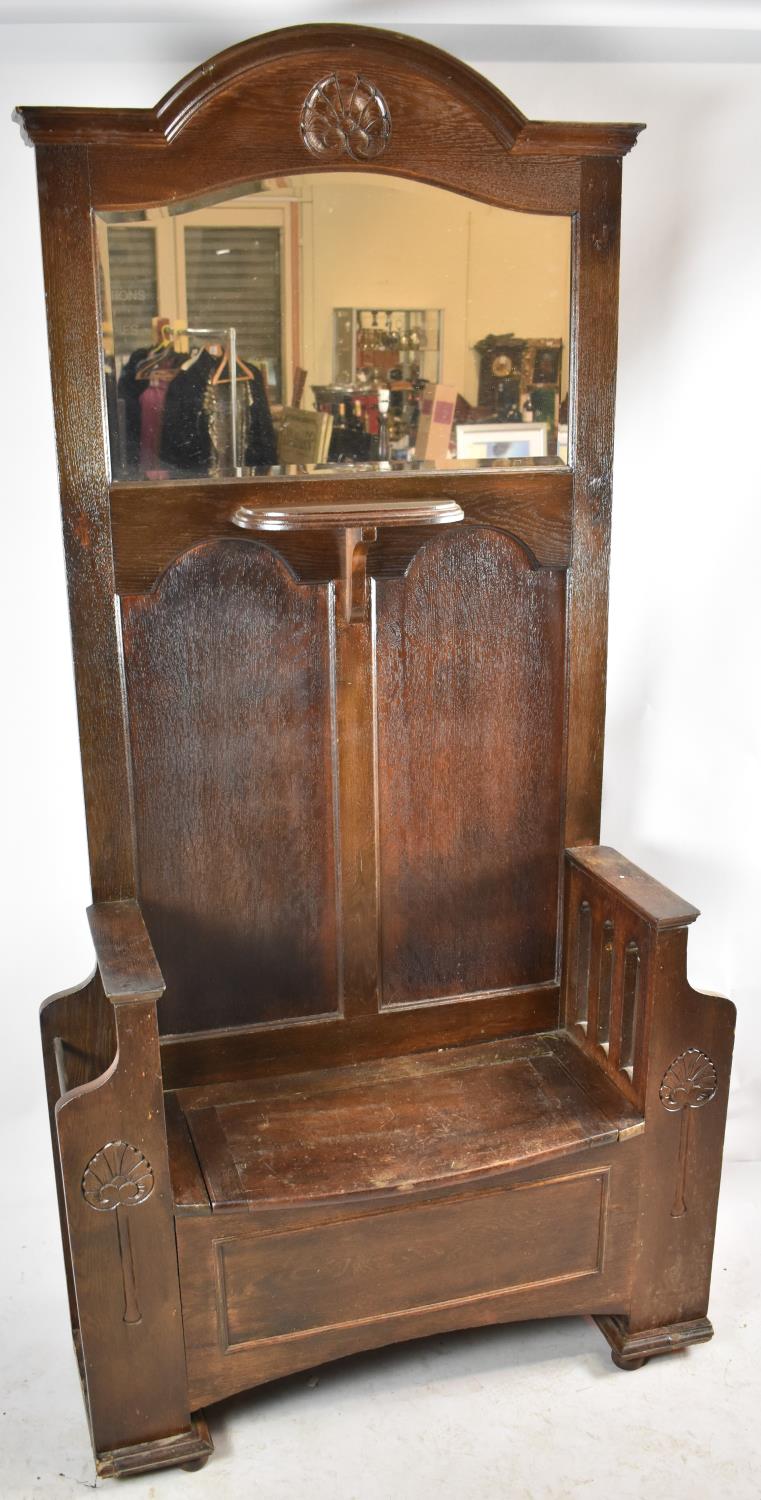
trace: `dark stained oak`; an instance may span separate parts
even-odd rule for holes
[[[533,568],[521,548],[497,532],[458,527],[432,539],[416,557],[403,581],[379,584],[377,610],[377,715],[382,1004],[398,1005],[551,982],[556,976],[561,806],[565,594],[563,573]]]
[[[239,534],[233,518],[244,504],[293,504],[292,480],[263,479],[255,481],[239,479],[189,483],[169,481],[161,487],[120,482],[111,487],[111,516],[117,589],[123,595],[148,591],[174,559],[198,543]],[[566,567],[571,559],[572,477],[567,470],[538,469],[522,471],[436,476],[436,498],[459,503],[468,521],[495,527],[515,537],[533,561],[544,566]],[[261,537],[283,555],[300,578],[327,582],[336,576],[337,542],[331,529],[279,534],[276,538]],[[401,530],[381,528],[368,554],[368,569],[373,576],[395,576],[404,571],[428,530],[411,526]],[[313,475],[304,480],[305,504],[367,503],[366,478],[352,477],[349,470],[326,479]],[[431,491],[431,476],[387,474],[377,478],[379,498],[418,499]]]
[[[641,126],[533,122],[475,71],[420,41],[362,27],[323,25],[282,30],[233,47],[190,73],[153,110],[23,108],[17,117],[36,151],[61,496],[93,898],[94,974],[41,1009],[43,1054],[71,1320],[99,1476],[204,1464],[212,1449],[201,1405],[360,1349],[518,1318],[593,1315],[623,1370],[710,1338],[708,1298],[734,1026],[730,1002],[694,992],[686,980],[686,934],[697,910],[600,843],[622,161]],[[516,211],[573,216],[570,461],[429,471],[275,473],[228,480],[110,482],[93,212],[218,200],[259,179],[320,170],[390,173]],[[363,75],[383,95],[392,127],[374,160],[314,157],[299,125],[306,97],[333,72]]]
[[[622,1130],[631,1135],[644,1127],[641,1116],[607,1083],[606,1112],[574,1075],[575,1048],[556,1056],[550,1040],[541,1037],[418,1054],[414,1057],[288,1076],[246,1087],[219,1086],[194,1103],[192,1091],[179,1096],[214,1212],[247,1203],[253,1206],[396,1196],[429,1183],[455,1182],[560,1157],[578,1150],[611,1144]]]
[[[136,838],[141,874],[141,904],[168,988],[161,1012],[162,1031],[182,1032],[259,1020],[275,1021],[336,1011],[338,952],[333,752],[331,746],[330,655],[327,589],[300,586],[274,554],[242,539],[203,546],[185,555],[167,572],[157,593],[123,603],[123,635],[126,688],[132,750]]]
[[[574,519],[572,565],[569,579],[567,783],[564,843],[568,846],[599,841],[605,715],[608,585],[617,340],[617,299],[620,226],[621,162],[600,158],[582,162],[580,207],[573,227],[571,340],[576,352],[571,375],[571,406],[577,418],[571,425],[571,458],[574,471]]]
[[[108,499],[107,463],[102,441],[107,419],[103,404],[94,248],[90,215],[88,157],[83,147],[37,151],[37,162],[44,273],[48,306],[56,309],[48,327],[60,487],[92,889],[94,900],[135,896],[136,888],[129,797],[129,771],[124,728],[119,645],[113,599],[115,590]]]
[[[350,501],[337,500],[331,504],[309,503],[276,507],[265,505],[242,505],[232,515],[233,524],[245,530],[269,532],[284,532],[308,530],[323,530],[365,527],[436,526],[452,524],[463,520],[463,511],[455,502],[432,498]]]
[[[483,1183],[415,1193],[409,1199],[297,1210],[230,1210],[210,1217],[178,1217],[177,1228],[191,1401],[201,1405],[285,1374],[365,1349],[435,1333],[533,1317],[588,1313],[602,1305],[621,1315],[626,1307],[630,1250],[635,1211],[630,1186],[639,1141],[635,1138]],[[210,1281],[218,1288],[213,1301],[207,1294]],[[269,1296],[256,1296],[265,1285]]]
[[[377,1010],[377,996],[371,1004],[367,997],[377,983],[377,954],[359,920],[354,961],[359,982],[355,986],[351,1012],[310,1021],[253,1025],[161,1037],[162,1066],[166,1087],[174,1088],[291,1071],[294,1066],[307,1068],[419,1051],[438,1045],[449,1045],[549,1030],[557,1024],[560,986],[557,982],[510,991],[508,1006],[503,992],[450,1000],[442,1005],[415,1005]],[[374,901],[373,889],[364,881],[356,900]],[[350,935],[344,930],[345,954]]]
[[[164,96],[153,110],[128,109],[112,110],[22,107],[16,114],[31,143],[94,141],[125,146],[171,142],[198,112],[212,104],[218,95],[233,88],[259,65],[298,59],[303,52],[331,50],[336,60],[359,66],[363,43],[383,60],[394,58],[418,73],[416,81],[422,86],[426,76],[439,79],[452,92],[463,96],[471,110],[498,134],[503,149],[525,149],[530,156],[624,155],[634,144],[643,125],[580,124],[566,125],[530,121],[483,76],[450,55],[411,38],[355,26],[321,25],[289,28],[228,48],[188,75]]]
[[[568,849],[567,856],[569,863],[593,876],[597,882],[608,887],[615,897],[659,929],[684,926],[693,922],[699,915],[699,911],[652,877],[612,849],[605,847]]]
[[[158,1000],[164,992],[165,983],[154,954],[138,902],[131,900],[98,903],[89,908],[88,917],[105,996],[115,1002],[133,998],[148,1000]]]

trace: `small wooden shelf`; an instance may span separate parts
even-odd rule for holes
[[[443,1185],[507,1169],[534,1166],[586,1147],[607,1145],[643,1129],[641,1115],[563,1032],[447,1049],[293,1075],[185,1089],[166,1097],[176,1211],[190,1213],[369,1197],[408,1191],[414,1186]]]
[[[461,521],[464,516],[463,509],[454,501],[437,499],[359,501],[280,506],[240,505],[232,516],[233,523],[243,529],[279,532],[305,530],[326,530],[451,524]]]
[[[236,508],[231,517],[232,523],[244,530],[278,533],[321,530],[339,533],[341,540],[341,578],[343,597],[343,615],[346,623],[358,623],[366,619],[368,598],[367,577],[367,549],[376,540],[379,528],[450,525],[464,520],[464,511],[452,500],[418,498],[407,500],[381,500],[294,504],[286,506],[242,505]]]

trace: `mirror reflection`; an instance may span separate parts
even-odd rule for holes
[[[98,216],[103,346],[113,479],[148,480],[320,471],[337,465],[372,474],[382,468],[443,469],[567,461],[567,429],[571,239],[569,218],[506,211],[446,191],[374,173],[314,173],[247,184],[245,190],[178,205]]]

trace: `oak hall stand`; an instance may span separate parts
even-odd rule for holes
[[[689,988],[685,967],[687,928],[698,912],[598,841],[602,768],[621,165],[640,127],[532,122],[471,69],[420,42],[364,28],[317,26],[272,33],[223,53],[182,81],[154,110],[23,108],[18,117],[36,150],[61,489],[93,893],[90,921],[98,966],[88,982],[43,1006],[42,1033],[72,1323],[99,1474],[110,1476],[204,1462],[212,1448],[201,1409],[230,1394],[352,1352],[444,1330],[542,1316],[593,1314],[621,1369],[711,1338],[707,1306],[733,1032],[733,1006]],[[570,465],[147,483],[110,482],[93,213],[190,200],[251,179],[320,170],[392,173],[512,209],[573,217]],[[337,74],[378,92],[374,138],[355,138],[346,118],[326,146],[304,113],[318,83]]]

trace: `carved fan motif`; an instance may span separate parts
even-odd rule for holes
[[[123,1321],[128,1324],[140,1323],[141,1317],[138,1299],[129,1221],[126,1210],[148,1199],[154,1187],[153,1172],[145,1156],[135,1147],[125,1141],[115,1141],[107,1144],[92,1157],[85,1169],[82,1181],[82,1193],[89,1206],[99,1212],[115,1212],[124,1296]]]
[[[681,1122],[675,1194],[671,1213],[672,1217],[683,1217],[687,1212],[686,1194],[691,1112],[712,1100],[719,1084],[716,1069],[709,1056],[696,1048],[690,1048],[680,1055],[671,1063],[664,1076],[660,1088],[660,1099],[664,1109],[671,1113],[681,1113]]]
[[[151,1168],[145,1157],[134,1146],[122,1141],[107,1143],[91,1160],[85,1170],[82,1183],[82,1192],[88,1204],[97,1211],[112,1211],[121,1206],[129,1206],[140,1202],[149,1196],[155,1184]]]
[[[664,1076],[660,1089],[660,1098],[664,1108],[671,1112],[678,1112],[685,1108],[698,1108],[712,1099],[717,1089],[717,1076],[714,1064],[708,1055],[695,1048],[686,1051],[674,1060]]]
[[[303,106],[300,124],[302,138],[307,149],[315,156],[337,158],[344,154],[355,160],[366,161],[377,158],[385,149],[391,134],[391,120],[387,104],[379,91],[359,74],[341,78],[334,73],[319,81],[308,94]]]

